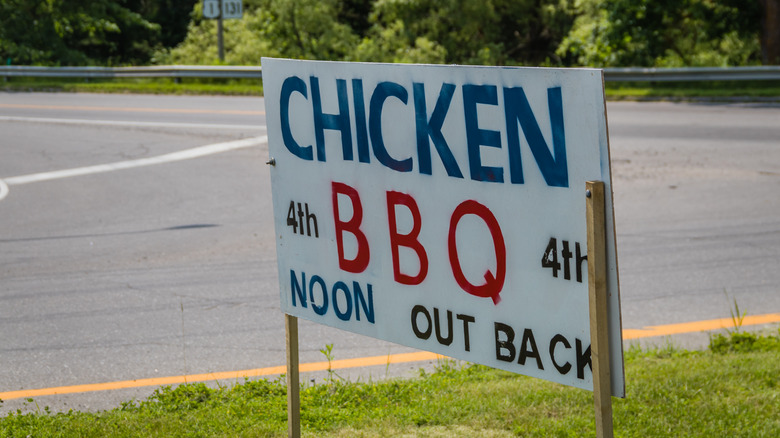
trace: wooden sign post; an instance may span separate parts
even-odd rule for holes
[[[285,313],[286,342],[287,358],[287,390],[288,424],[288,438],[300,438],[300,396],[299,363],[298,328],[298,318]]]
[[[612,438],[613,432],[611,395],[612,397],[609,347],[607,301],[606,248],[605,206],[604,183],[600,181],[587,181],[586,186],[587,250],[589,294],[591,353],[596,432],[598,438]]]

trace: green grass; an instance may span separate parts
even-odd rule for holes
[[[81,79],[53,79],[11,78],[4,82],[0,82],[0,90],[9,91],[45,91],[121,93],[168,94],[208,94],[262,96],[262,85],[256,80],[223,80],[215,79],[209,80],[189,79],[185,78],[178,82],[171,79],[95,79],[88,81]],[[780,100],[780,81],[716,81],[712,82],[688,82],[624,83],[608,82],[605,87],[608,100],[694,100],[699,99],[716,100],[744,100],[749,101]]]
[[[744,100],[748,101],[775,100],[780,100],[780,81],[711,81],[709,82],[658,82],[630,83],[610,82],[606,83],[606,95],[609,100],[694,100],[699,99],[716,100]]]
[[[302,435],[313,437],[387,437],[391,436],[470,437],[578,437],[595,435],[591,392],[478,366],[457,367],[451,362],[443,362],[436,372],[413,379],[358,383],[332,379],[327,383],[302,388]],[[627,399],[614,399],[614,427],[616,437],[772,437],[780,435],[780,333],[768,336],[738,332],[712,338],[710,351],[692,352],[669,347],[655,350],[629,349],[626,353]],[[121,437],[279,437],[286,436],[286,391],[282,379],[251,381],[230,387],[210,388],[202,383],[160,388],[148,400],[126,403],[114,410],[97,413],[74,412],[54,414],[45,411],[27,414],[16,413],[0,419],[0,436]]]
[[[179,81],[165,78],[92,79],[88,81],[81,79],[20,78],[11,78],[4,82],[0,81],[0,90],[4,91],[19,92],[37,91],[60,92],[124,93],[150,94],[199,95],[233,95],[262,96],[262,82],[254,79],[206,80],[184,78]]]

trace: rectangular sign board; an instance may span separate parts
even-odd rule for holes
[[[243,0],[204,0],[203,7],[203,18],[241,19],[243,15]],[[221,5],[221,12],[220,9],[220,3]]]
[[[243,14],[242,3],[243,0],[222,0],[222,19],[238,19],[242,18]]]
[[[608,141],[602,71],[595,69],[553,69],[321,62],[263,58],[262,65],[270,156],[274,164],[271,174],[282,310],[287,314],[361,334],[460,359],[586,389],[593,388],[590,352],[585,205],[585,181],[602,180],[606,189],[609,322],[613,395],[624,396],[621,325]]]

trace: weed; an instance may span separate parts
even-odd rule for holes
[[[723,354],[731,352],[777,351],[780,351],[780,337],[776,336],[768,336],[747,332],[741,332],[746,312],[741,310],[735,297],[730,311],[733,329],[726,329],[727,335],[721,334],[710,335],[709,350],[715,353]],[[723,290],[727,299],[731,300],[727,291]]]
[[[739,332],[743,324],[744,319],[746,315],[746,312],[740,312],[739,306],[735,297],[733,300],[733,306],[730,310],[732,322],[735,332]],[[724,289],[725,294],[727,299],[729,299],[728,292]]]
[[[328,375],[325,381],[330,384],[334,383],[336,380],[334,376],[339,379],[343,378],[335,372],[332,367],[332,361],[334,360],[333,349],[333,343],[329,344],[326,344],[324,348],[319,350],[326,358],[328,363],[327,371]]]
[[[709,350],[715,353],[722,354],[738,352],[742,353],[751,352],[780,352],[780,330],[778,330],[778,336],[765,335],[761,335],[749,332],[730,332],[726,335],[718,334],[710,337]]]
[[[389,371],[391,363],[391,356],[389,351],[388,351],[385,369],[385,378],[387,378],[389,374]],[[0,399],[0,403],[2,402]]]
[[[182,350],[184,369],[185,382],[186,384],[187,366],[186,350],[185,331],[184,310],[183,305],[183,301],[180,296],[181,322],[181,332]]]

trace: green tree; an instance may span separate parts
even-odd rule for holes
[[[239,20],[224,20],[224,32],[225,64],[259,64],[261,56],[284,57],[298,59],[342,60],[354,51],[359,39],[350,26],[339,21],[344,9],[338,0],[254,0],[245,4],[243,18]],[[161,53],[156,56],[158,63],[212,64],[218,62],[216,50],[216,20],[202,19],[202,4],[196,4],[185,42],[165,53]]]
[[[573,23],[573,0],[357,0],[247,0],[245,4],[245,18],[238,23],[225,22],[226,63],[255,63],[260,55],[330,60],[511,65],[521,64],[544,65],[565,63],[554,51]],[[214,20],[201,20],[197,7],[185,42],[157,60],[188,63],[214,63],[217,59],[212,55],[214,42]],[[228,43],[232,34],[241,36],[234,44]]]
[[[351,27],[354,32],[361,37],[365,37],[372,24],[369,18],[374,4],[377,0],[342,0],[339,2],[337,17],[339,22],[343,23]]]
[[[760,62],[759,39],[760,8],[757,1],[748,2],[736,0],[581,0],[577,5],[579,13],[572,30],[557,51],[560,55],[573,57],[576,63],[597,66],[712,66],[741,65]]]
[[[378,0],[375,4],[370,18],[374,25],[371,31],[361,44],[357,57],[369,56],[370,60],[399,60],[405,48],[420,53],[426,52],[437,57],[443,54],[441,61],[446,63],[499,65],[512,64],[559,64],[563,61],[554,53],[558,44],[568,32],[572,22],[573,2],[568,0],[487,0],[479,2],[467,0]],[[390,36],[394,41],[387,41]]]
[[[159,41],[163,47],[173,47],[183,41],[187,34],[187,29],[192,17],[191,16],[195,4],[202,2],[202,0],[125,0],[126,7],[131,10],[137,12],[145,19],[160,26],[160,30]]]
[[[266,40],[284,56],[292,58],[333,60],[342,59],[353,50],[357,42],[357,37],[350,26],[339,21],[340,4],[339,0],[268,0],[261,3],[259,13],[260,20],[254,27],[261,39]]]
[[[219,63],[217,43],[217,20],[202,18],[202,3],[197,3],[194,8],[184,41],[172,49],[162,49],[155,54],[154,61],[160,64],[182,64],[209,65]],[[271,43],[260,38],[256,28],[262,20],[258,9],[245,6],[242,19],[223,20],[223,41],[225,52],[225,58],[224,63],[230,65],[259,65],[261,56],[281,56],[278,50],[271,47]]]
[[[112,64],[143,62],[148,59],[157,40],[160,30],[159,26],[146,20],[139,14],[125,7],[123,1],[99,0],[80,2],[61,0],[3,0],[0,4],[0,56],[17,64],[67,65]]]
[[[171,47],[181,42],[185,38],[193,6],[201,0],[91,0],[87,2],[67,0],[1,0],[0,5],[0,55],[3,61],[9,59],[16,64],[73,65],[101,64],[106,65],[129,64],[143,64],[149,62],[152,54],[160,47]]]
[[[446,49],[439,44],[430,40],[426,37],[409,34],[403,21],[397,20],[384,26],[373,28],[369,36],[364,37],[352,53],[345,60],[352,61],[400,63],[444,63],[446,59]]]

